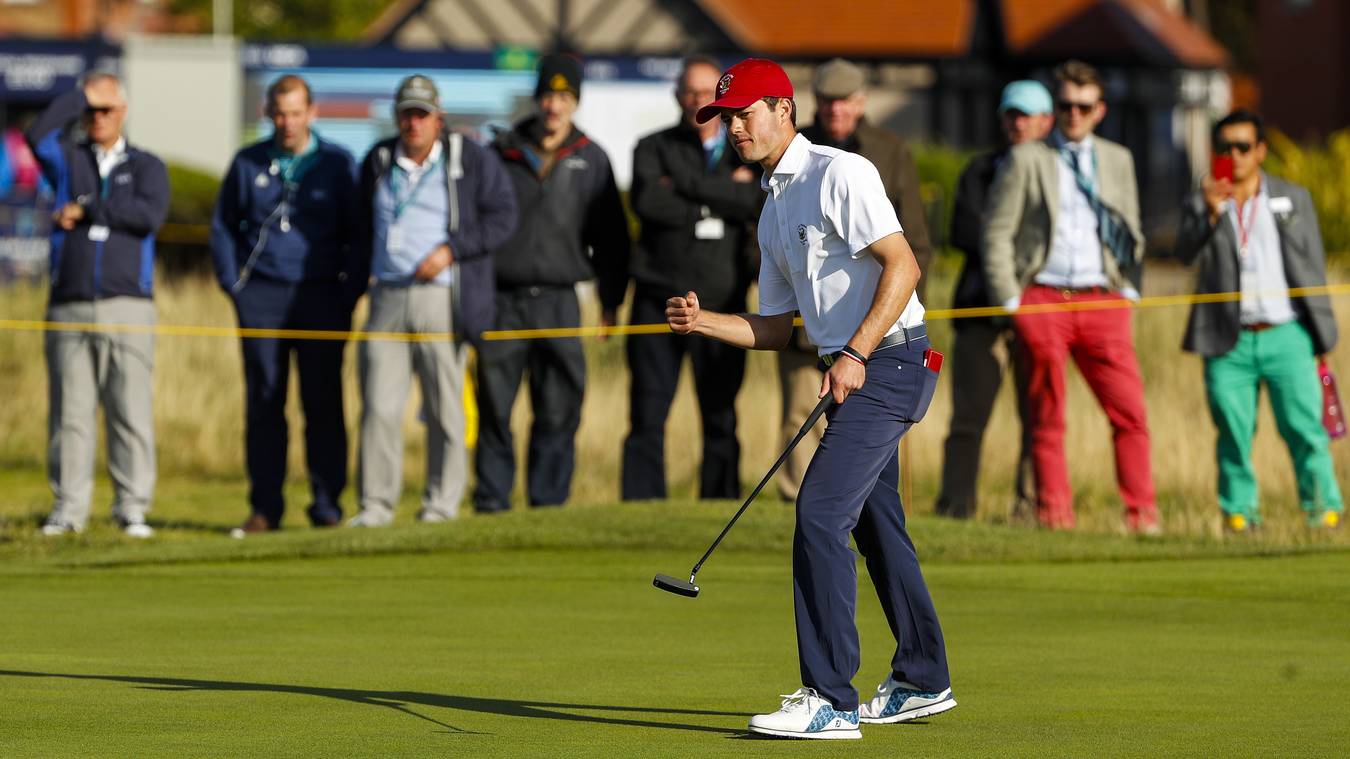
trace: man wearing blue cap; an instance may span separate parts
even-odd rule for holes
[[[942,485],[936,504],[936,513],[956,518],[971,518],[975,515],[977,484],[982,439],[1005,372],[1011,361],[1018,376],[1010,322],[1004,316],[956,319],[952,386],[953,412],[949,434],[945,446]],[[1020,80],[1009,83],[1003,91],[998,111],[1005,144],[972,160],[959,178],[950,235],[951,244],[966,255],[953,298],[953,308],[997,306],[989,291],[980,254],[983,217],[994,177],[1014,146],[1045,138],[1053,126],[1053,101],[1047,88],[1035,80]],[[1025,443],[1019,455],[1016,485],[1016,512],[1030,506],[1030,461]],[[1019,384],[1019,417],[1024,396]]]

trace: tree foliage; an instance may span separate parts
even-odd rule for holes
[[[390,0],[233,0],[233,34],[249,41],[275,41],[288,40],[318,42],[355,42],[360,40],[363,32],[390,4]],[[170,6],[173,14],[188,18],[200,31],[210,31],[212,22],[212,0],[171,0]]]

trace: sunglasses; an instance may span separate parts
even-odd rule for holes
[[[1075,109],[1080,116],[1086,116],[1090,114],[1096,106],[1097,102],[1088,103],[1074,102],[1066,100],[1061,100],[1056,103],[1057,110],[1063,113],[1067,113]]]
[[[1216,153],[1220,155],[1228,155],[1235,149],[1238,154],[1245,155],[1249,153],[1254,147],[1253,142],[1243,141],[1236,141],[1234,142],[1219,142],[1216,146]]]
[[[84,111],[85,115],[92,117],[98,115],[107,115],[112,112],[113,108],[111,107],[94,107],[90,106],[85,108]]]

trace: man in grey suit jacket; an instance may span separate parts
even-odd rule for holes
[[[1240,300],[1196,304],[1192,309],[1182,348],[1204,356],[1207,397],[1217,431],[1218,497],[1225,529],[1244,533],[1259,524],[1259,492],[1249,454],[1257,417],[1259,386],[1266,383],[1278,428],[1289,449],[1294,465],[1300,502],[1311,527],[1335,528],[1344,509],[1321,419],[1321,388],[1314,357],[1330,351],[1338,337],[1331,304],[1326,295],[1290,297],[1288,289],[1326,285],[1325,255],[1314,208],[1307,189],[1260,171],[1266,152],[1263,124],[1256,114],[1238,110],[1217,123],[1211,136],[1217,155],[1232,157],[1232,178],[1206,177],[1201,188],[1187,199],[1178,238],[1176,256],[1185,263],[1199,262],[1199,294],[1241,292]]]
[[[1106,112],[1101,81],[1094,68],[1073,60],[1056,68],[1056,128],[1049,139],[1016,146],[996,177],[982,241],[985,271],[993,297],[1012,313],[1017,340],[1027,367],[1027,420],[1036,485],[1037,515],[1042,526],[1053,529],[1072,529],[1075,519],[1064,449],[1065,401],[1064,365],[1070,354],[1105,411],[1113,429],[1117,476],[1129,529],[1153,534],[1159,530],[1151,468],[1150,446],[1142,384],[1132,340],[1129,303],[1139,297],[1132,280],[1142,259],[1143,242],[1133,161],[1127,148],[1092,135]],[[1109,300],[1118,307],[1077,306]],[[1018,306],[1040,306],[1031,313]]]

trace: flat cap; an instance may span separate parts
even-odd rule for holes
[[[843,58],[835,58],[817,68],[813,81],[813,90],[816,94],[830,98],[846,98],[863,89],[865,82],[865,76],[861,68]]]

